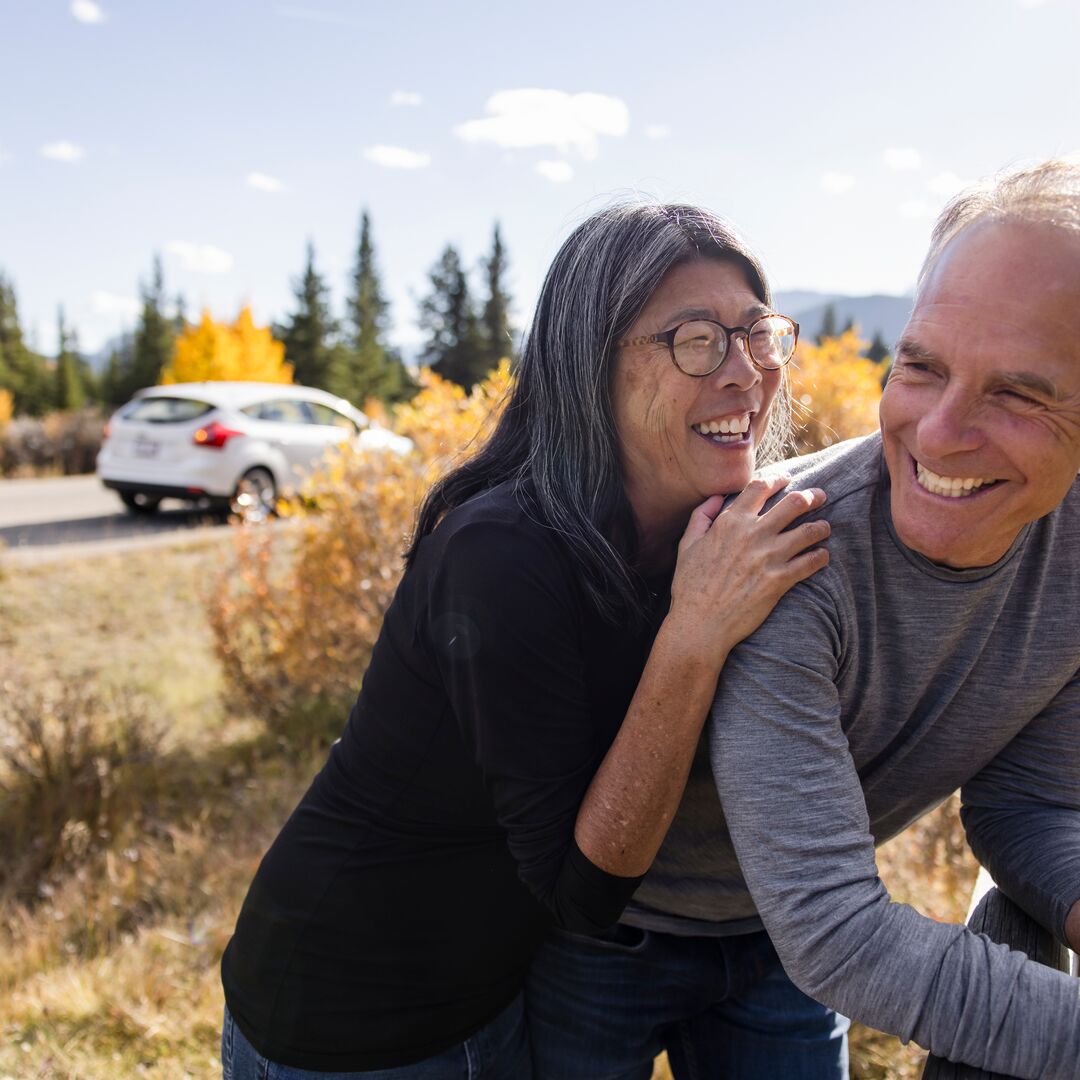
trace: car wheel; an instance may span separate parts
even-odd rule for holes
[[[271,472],[264,467],[256,467],[249,470],[242,476],[230,501],[229,507],[231,512],[244,521],[255,522],[263,521],[275,512],[277,497],[275,480]]]
[[[120,492],[119,497],[128,511],[134,514],[152,514],[157,512],[163,499],[159,496],[153,496],[138,492]]]

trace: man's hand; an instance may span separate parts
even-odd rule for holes
[[[1067,918],[1065,926],[1066,943],[1073,952],[1080,953],[1080,901],[1077,901],[1073,906]]]

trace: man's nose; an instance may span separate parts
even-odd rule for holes
[[[939,461],[949,455],[978,449],[982,445],[984,438],[974,403],[964,393],[945,391],[918,421],[918,443],[920,452]]]

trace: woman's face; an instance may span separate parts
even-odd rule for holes
[[[644,537],[684,528],[690,510],[710,496],[740,491],[750,480],[755,464],[755,452],[767,426],[769,409],[781,381],[781,372],[761,372],[746,354],[744,334],[730,344],[723,364],[707,377],[690,377],[677,368],[665,343],[649,343],[619,347],[614,363],[611,392],[627,494]],[[706,318],[731,327],[748,326],[756,316],[770,311],[751,288],[745,271],[735,262],[706,258],[672,267],[626,335],[627,339],[664,332],[689,319]]]

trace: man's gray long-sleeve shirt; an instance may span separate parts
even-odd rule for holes
[[[1024,529],[1006,555],[991,567],[955,571],[931,563],[900,543],[892,527],[880,438],[872,435],[786,465],[797,488],[822,486],[830,497],[821,515],[831,522],[830,567],[793,589],[759,630],[734,651],[724,669],[708,730],[707,753],[699,753],[682,806],[659,856],[624,920],[679,933],[733,933],[764,923],[792,980],[805,992],[842,1012],[955,1060],[1022,1077],[1080,1078],[1080,981],[1041,966],[960,926],[937,923],[890,899],[877,874],[873,849],[960,787],[968,841],[1002,888],[1061,938],[1069,909],[1080,897],[1080,481],[1055,511]]]

